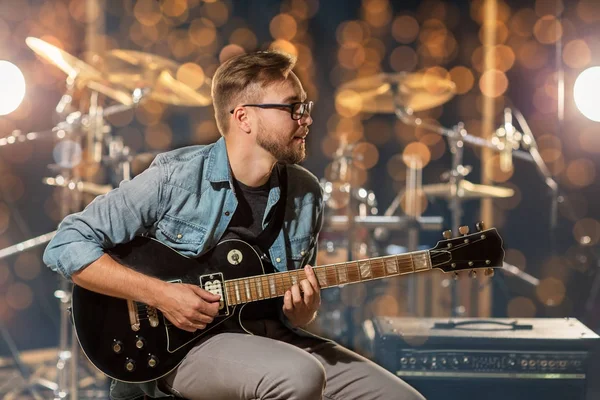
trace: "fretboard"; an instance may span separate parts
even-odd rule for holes
[[[429,251],[420,251],[401,255],[388,256],[355,261],[318,266],[313,268],[319,284],[322,289],[355,283],[431,270],[432,266]],[[283,296],[289,288],[307,278],[304,269],[288,271],[225,281],[228,305],[236,305]]]

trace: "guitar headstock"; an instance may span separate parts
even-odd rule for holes
[[[459,271],[469,270],[469,276],[476,277],[476,269],[486,269],[485,274],[489,276],[494,274],[494,268],[501,268],[503,264],[505,252],[502,246],[502,240],[495,228],[484,229],[482,221],[476,224],[477,232],[470,234],[468,227],[462,225],[459,229],[461,236],[453,238],[451,231],[445,231],[443,236],[446,240],[439,241],[435,247],[430,250],[432,264],[432,268],[437,268],[447,273],[454,273],[457,277]]]

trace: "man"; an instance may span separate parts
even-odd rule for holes
[[[297,165],[305,156],[305,139],[311,124],[312,102],[306,102],[306,94],[292,69],[296,60],[276,52],[261,52],[234,57],[220,66],[213,79],[212,93],[217,125],[223,137],[213,145],[188,147],[159,155],[148,170],[104,196],[97,197],[83,212],[66,217],[44,254],[44,262],[82,287],[111,296],[130,299],[158,308],[176,327],[190,331],[204,329],[217,313],[219,297],[193,285],[168,283],[141,274],[118,264],[102,250],[130,240],[139,234],[148,234],[183,254],[193,257],[203,254],[224,238],[257,239],[280,205],[285,215],[277,233],[263,251],[265,260],[277,271],[304,267],[307,277],[286,292],[282,303],[254,310],[254,318],[246,323],[255,335],[237,332],[204,335],[175,370],[159,381],[137,386],[120,383],[112,384],[111,397],[119,400],[132,399],[144,393],[156,397],[169,393],[192,400],[201,399],[423,399],[416,391],[382,368],[330,341],[315,337],[299,329],[312,321],[320,304],[319,286],[311,267],[316,257],[316,238],[322,225],[323,205],[321,190],[316,177]]]

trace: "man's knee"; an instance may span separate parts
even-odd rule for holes
[[[318,361],[308,354],[304,356],[293,358],[279,370],[274,372],[274,378],[268,380],[269,382],[267,390],[263,392],[268,399],[275,398],[279,399],[310,400],[321,399],[326,381],[326,377],[324,368]]]

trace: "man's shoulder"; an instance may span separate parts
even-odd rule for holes
[[[303,192],[310,192],[321,195],[322,189],[318,178],[311,172],[305,168],[299,165],[295,164],[288,164],[287,167],[289,180],[292,185],[288,186],[294,187],[298,189]]]
[[[156,158],[160,160],[161,164],[177,165],[178,164],[184,165],[194,161],[202,161],[209,155],[211,150],[214,146],[214,143],[206,145],[193,145],[180,148],[159,154]]]
[[[207,145],[196,145],[188,146],[159,154],[155,159],[155,163],[162,169],[167,183],[192,191],[197,191],[199,187],[199,181],[204,176],[204,172],[208,165],[215,143]]]

